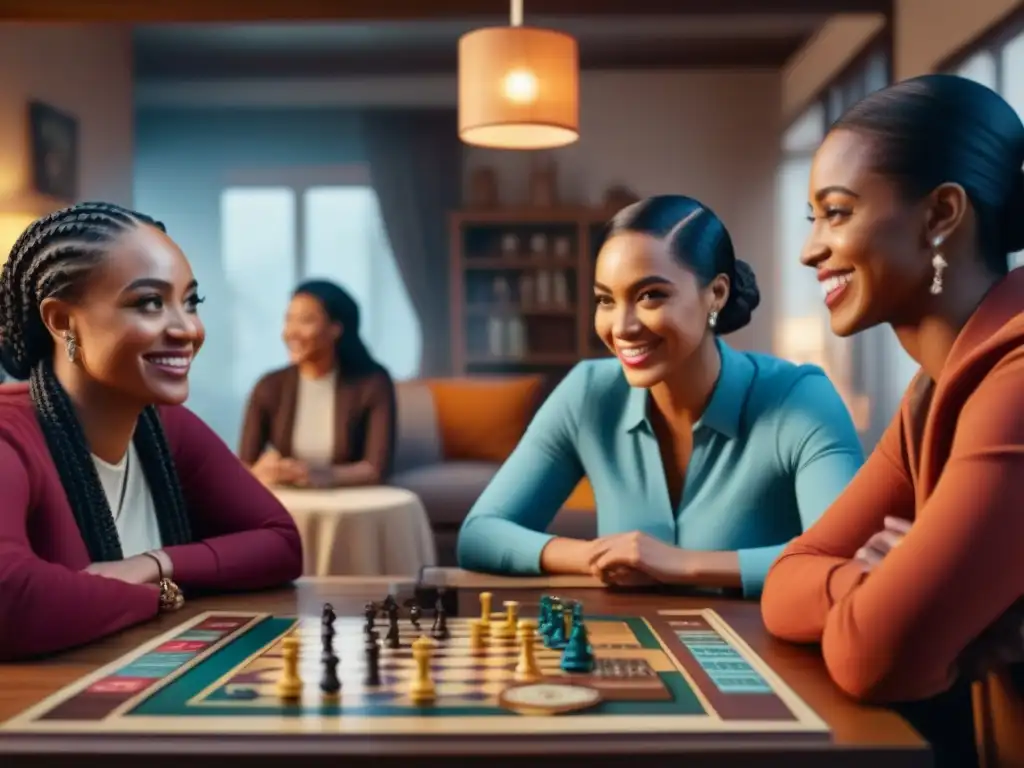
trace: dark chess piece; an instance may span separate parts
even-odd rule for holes
[[[376,616],[377,616],[378,608],[376,604],[372,602],[367,602],[364,607],[364,614],[366,621],[365,627],[368,631],[373,629]]]
[[[335,634],[334,627],[330,625],[323,627],[321,635],[322,648],[325,653],[329,651],[333,648],[333,641]]]
[[[378,686],[381,684],[379,667],[379,661],[380,649],[375,639],[370,638],[365,645],[365,666],[363,682],[364,686]]]
[[[450,637],[450,633],[447,627],[446,612],[442,600],[438,598],[435,604],[435,615],[431,633],[432,637],[439,640],[443,640]]]
[[[389,629],[386,638],[387,643],[389,648],[396,649],[400,647],[400,636],[398,618],[397,608],[389,614]]]
[[[418,631],[420,630],[420,620],[422,612],[420,606],[414,603],[409,610],[409,618],[414,628]]]
[[[331,603],[328,602],[324,604],[322,612],[322,624],[333,624],[336,618],[336,614]]]
[[[337,693],[341,689],[341,684],[337,674],[338,658],[332,654],[325,654],[322,660],[324,668],[322,677],[320,683],[320,687],[323,692],[329,694]]]

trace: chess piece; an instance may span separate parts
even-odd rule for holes
[[[527,619],[518,620],[518,636],[520,653],[517,665],[514,671],[514,679],[519,682],[531,682],[540,678],[542,674],[536,660],[535,649],[535,643],[537,627],[537,623]]]
[[[435,685],[430,675],[430,665],[432,646],[431,642],[426,636],[421,636],[412,644],[413,654],[416,665],[416,670],[410,686],[409,694],[410,700],[416,703],[425,703],[432,702],[436,697]]]
[[[282,647],[283,667],[281,676],[276,685],[276,692],[280,698],[290,700],[301,697],[302,683],[298,673],[299,649],[299,640],[293,636],[287,636],[282,641]]]
[[[331,603],[328,602],[324,604],[322,611],[322,622],[324,625],[333,624],[336,618],[336,614]]]
[[[581,621],[574,624],[569,638],[563,652],[560,665],[562,670],[568,673],[588,673],[594,670],[595,663],[593,649],[589,641],[586,624]]]
[[[518,601],[508,600],[503,603],[506,609],[506,617],[504,622],[495,623],[491,629],[491,635],[496,638],[505,639],[513,639],[516,637],[518,617]]]
[[[551,595],[542,595],[540,598],[538,613],[538,634],[545,638],[549,632],[550,628],[550,619],[552,599]]]
[[[567,631],[565,613],[565,607],[560,603],[553,603],[551,607],[550,626],[546,644],[548,648],[556,649],[560,649],[564,648],[567,642]]]
[[[434,621],[431,633],[432,637],[439,640],[444,640],[450,638],[450,633],[447,624],[447,615],[443,603],[440,598],[436,601],[435,610],[435,614]]]
[[[419,623],[422,615],[421,609],[418,604],[413,604],[409,610],[409,618],[415,630],[419,631],[421,628]]]
[[[392,649],[396,649],[400,647],[400,634],[397,613],[389,614],[389,629],[386,638],[388,647]]]
[[[338,658],[332,654],[325,654],[323,661],[324,669],[320,684],[320,688],[325,694],[332,695],[337,693],[341,689],[341,684],[337,674]]]
[[[492,605],[492,593],[488,592],[481,592],[479,596],[481,608],[481,614],[480,618],[482,627],[485,633],[490,631],[490,624]]]
[[[469,622],[470,632],[469,642],[471,649],[478,650],[485,648],[485,643],[483,631],[483,626],[480,619],[474,618]]]
[[[376,604],[372,602],[367,602],[364,607],[364,616],[366,620],[365,626],[367,630],[371,630],[374,628],[374,624],[377,613],[377,608]]]
[[[381,685],[379,666],[379,662],[380,648],[377,641],[375,631],[371,631],[368,635],[364,648],[365,658],[365,665],[363,682],[364,686],[371,687],[375,687]]]

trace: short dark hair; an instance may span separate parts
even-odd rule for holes
[[[962,185],[976,213],[980,251],[988,268],[998,275],[1008,272],[1007,254],[1024,248],[1024,124],[1011,106],[993,90],[963,77],[946,74],[931,74],[909,79],[868,95],[842,115],[829,130],[845,129],[868,135],[874,143],[875,170],[894,180],[909,199],[919,199],[945,182]]]
[[[633,232],[665,239],[672,255],[682,264],[694,273],[704,287],[720,274],[725,274],[731,280],[728,300],[719,313],[714,329],[716,333],[727,334],[742,328],[750,322],[753,310],[759,305],[760,297],[754,272],[747,263],[736,258],[731,238],[724,224],[712,210],[697,200],[683,195],[662,195],[649,197],[624,208],[613,217],[609,227],[609,236],[624,232]]]
[[[147,216],[106,202],[86,202],[56,211],[33,222],[16,241],[0,275],[0,362],[13,377],[30,380],[30,391],[38,419],[81,534],[93,561],[120,560],[123,556],[115,523],[72,401],[55,376],[52,365],[55,347],[39,313],[40,302],[49,297],[74,297],[86,276],[104,257],[111,243],[129,230],[146,225],[165,231],[163,225]],[[164,547],[191,541],[190,521],[171,453],[156,409],[152,405],[143,410],[133,440],[152,495]]]

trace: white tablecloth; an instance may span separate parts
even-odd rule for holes
[[[436,547],[426,512],[419,498],[405,489],[380,486],[373,487],[317,490],[275,488],[274,493],[292,515],[301,535],[304,551],[304,574],[309,576],[376,575],[417,576],[422,567],[436,565]]]

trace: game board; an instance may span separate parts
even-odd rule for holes
[[[559,668],[560,651],[546,648],[538,638],[535,655],[544,678],[534,683],[515,682],[516,640],[490,639],[482,651],[469,646],[468,618],[449,618],[450,638],[433,641],[431,668],[437,697],[428,704],[416,703],[407,695],[414,668],[410,644],[420,633],[402,617],[400,648],[380,648],[380,686],[363,685],[364,633],[361,618],[338,616],[333,640],[341,689],[334,695],[321,693],[321,627],[319,621],[253,613],[220,611],[201,614],[70,686],[0,726],[3,732],[201,734],[252,734],[315,733],[411,736],[660,733],[711,734],[736,738],[784,735],[789,738],[828,739],[828,727],[713,610],[679,610],[620,616],[587,615],[585,619],[596,663],[593,673],[569,676]],[[274,689],[282,669],[281,643],[285,637],[298,637],[300,648],[298,667],[304,688],[295,700],[281,699]],[[571,706],[575,691],[595,698],[579,710]]]

